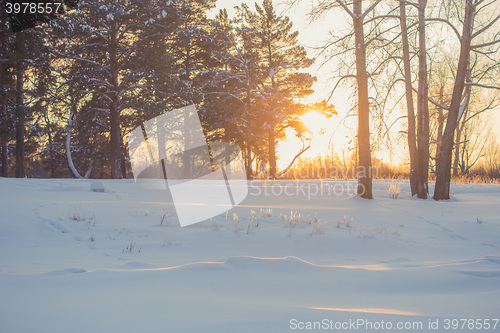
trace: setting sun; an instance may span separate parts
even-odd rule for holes
[[[347,131],[342,126],[338,127],[340,119],[337,115],[329,117],[318,111],[312,110],[299,117],[306,128],[311,132],[304,137],[311,139],[302,141],[297,137],[295,132],[291,129],[286,131],[286,140],[279,143],[278,148],[279,157],[278,164],[281,167],[286,167],[298,152],[303,145],[310,145],[310,147],[300,158],[313,158],[319,156],[325,156],[333,151],[338,152],[347,146],[347,142],[339,141],[332,142],[332,136],[337,129],[337,135],[341,131]],[[345,137],[349,133],[341,136]]]
[[[327,129],[327,123],[330,119],[324,115],[317,111],[314,110],[307,113],[300,117],[301,120],[307,129],[311,131],[313,136],[319,134],[321,135],[325,133]]]

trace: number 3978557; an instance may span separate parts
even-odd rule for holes
[[[62,2],[6,2],[5,7],[7,14],[47,14],[58,13],[62,5]]]

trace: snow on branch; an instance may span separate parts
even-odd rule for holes
[[[373,10],[382,0],[378,0],[370,6],[361,16],[361,18],[363,18]]]
[[[483,84],[468,82],[470,83],[466,83],[466,85],[471,86],[475,86],[488,89],[495,89],[500,90],[500,87],[498,86],[485,85]]]
[[[300,156],[312,146],[309,145],[306,147],[303,146],[301,150],[296,154],[288,166],[283,170],[276,174],[276,178],[280,178],[281,176],[287,172],[288,172],[295,162],[298,157]]]
[[[424,20],[427,21],[436,21],[444,23],[450,27],[454,32],[459,40],[462,40],[462,37],[459,32],[457,28],[448,20],[441,18],[428,18]]]
[[[488,24],[473,34],[471,38],[473,38],[472,39],[476,37],[488,29],[496,23],[500,18],[500,14],[499,14]]]
[[[347,6],[342,0],[336,0],[336,1],[339,5],[340,6],[345,10],[347,14],[351,16],[353,18],[357,17],[356,16]]]
[[[471,47],[472,51],[473,50],[484,47],[490,46],[495,44],[500,43],[500,39],[499,39],[489,42],[481,44],[473,45]]]

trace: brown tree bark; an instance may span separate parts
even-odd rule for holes
[[[8,149],[7,138],[5,134],[4,135],[0,135],[0,143],[1,155],[0,160],[1,162],[0,177],[8,177]],[[6,114],[6,105],[4,100],[1,105],[2,110],[2,114]]]
[[[247,82],[246,93],[246,99],[245,104],[246,102],[247,126],[247,136],[246,141],[247,139],[246,152],[246,175],[248,180],[252,179],[253,174],[252,167],[252,147],[253,143],[252,136],[252,125],[251,116],[252,110],[251,95],[250,76]],[[248,77],[251,73],[247,73]]]
[[[1,152],[0,161],[1,165],[0,172],[0,177],[8,177],[8,145],[9,135],[8,131],[4,131],[6,132],[0,134],[0,146]],[[6,97],[2,94],[0,97],[0,104],[1,110],[0,114],[2,114],[6,119],[7,113],[7,102]],[[5,63],[0,65],[0,80],[6,80],[8,73],[8,68]]]
[[[16,53],[17,57],[16,68],[16,155],[16,163],[15,178],[25,178],[25,122],[24,97],[24,75],[25,71],[23,62],[24,44],[22,40],[24,35],[21,31],[16,34]]]
[[[122,144],[120,120],[120,115],[119,98],[118,94],[119,88],[118,50],[118,30],[115,24],[111,30],[110,43],[110,69],[112,82],[110,82],[114,90],[111,94],[110,109],[110,145],[111,153],[110,151],[111,167],[111,178],[116,179],[121,178],[121,152]]]
[[[438,125],[437,132],[436,153],[436,158],[441,155],[442,144],[443,138],[443,133],[445,116],[443,114],[443,108],[442,108],[438,106],[437,108],[438,114]],[[439,102],[440,104],[444,104],[444,84],[443,82],[440,89],[439,98]]]
[[[419,176],[419,181],[417,187],[417,197],[423,199],[427,199],[428,195],[428,181],[429,159],[429,118],[428,95],[428,80],[426,44],[425,11],[427,4],[427,0],[420,0],[418,10],[418,30],[419,48],[418,52],[419,64],[419,72],[417,106],[417,165]]]
[[[3,177],[8,177],[8,146],[6,142],[2,142],[1,145],[1,163],[0,176]]]
[[[369,107],[368,82],[368,74],[366,70],[366,49],[364,37],[363,24],[364,17],[362,14],[362,0],[354,0],[353,5],[353,23],[355,35],[356,51],[355,50],[356,62],[356,75],[358,91],[358,153],[359,157],[358,174],[358,186],[357,193],[361,198],[372,199],[372,181],[371,158],[369,119],[370,114]]]
[[[455,130],[457,126],[461,103],[469,64],[473,26],[475,11],[475,7],[472,0],[465,0],[465,13],[463,23],[463,30],[460,42],[461,44],[459,59],[453,92],[445,130],[443,136],[442,154],[438,158],[437,174],[434,194],[433,198],[436,200],[446,200],[450,198],[451,164]]]
[[[400,0],[400,20],[403,49],[403,57],[405,80],[405,92],[407,108],[408,124],[408,145],[410,157],[410,185],[412,197],[417,193],[421,179],[418,166],[417,156],[416,135],[415,115],[414,106],[411,73],[410,57],[408,37],[408,31],[406,21],[406,0]]]
[[[111,162],[111,177],[114,179],[119,179],[121,176],[121,148],[122,146],[120,140],[121,140],[120,125],[120,117],[119,112],[116,105],[116,98],[110,106],[110,128]]]
[[[460,157],[460,153],[462,144],[461,142],[462,132],[464,128],[466,122],[462,121],[458,127],[457,125],[456,134],[454,152],[453,170],[452,172],[454,177],[458,176],[459,163]]]
[[[269,124],[268,137],[268,143],[269,165],[269,173],[268,177],[272,179],[276,179],[276,150],[275,129],[273,124]]]

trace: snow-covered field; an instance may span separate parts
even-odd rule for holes
[[[375,181],[373,201],[351,197],[354,181],[251,182],[249,197],[226,215],[184,228],[180,227],[168,192],[144,189],[130,181],[105,181],[105,193],[90,192],[90,181],[70,180],[0,179],[0,333],[155,332],[283,332],[308,331],[495,332],[500,331],[500,221],[500,185],[452,184],[453,199],[446,202],[410,199],[407,183],[401,182],[401,193],[397,199],[390,198],[390,181]]]

